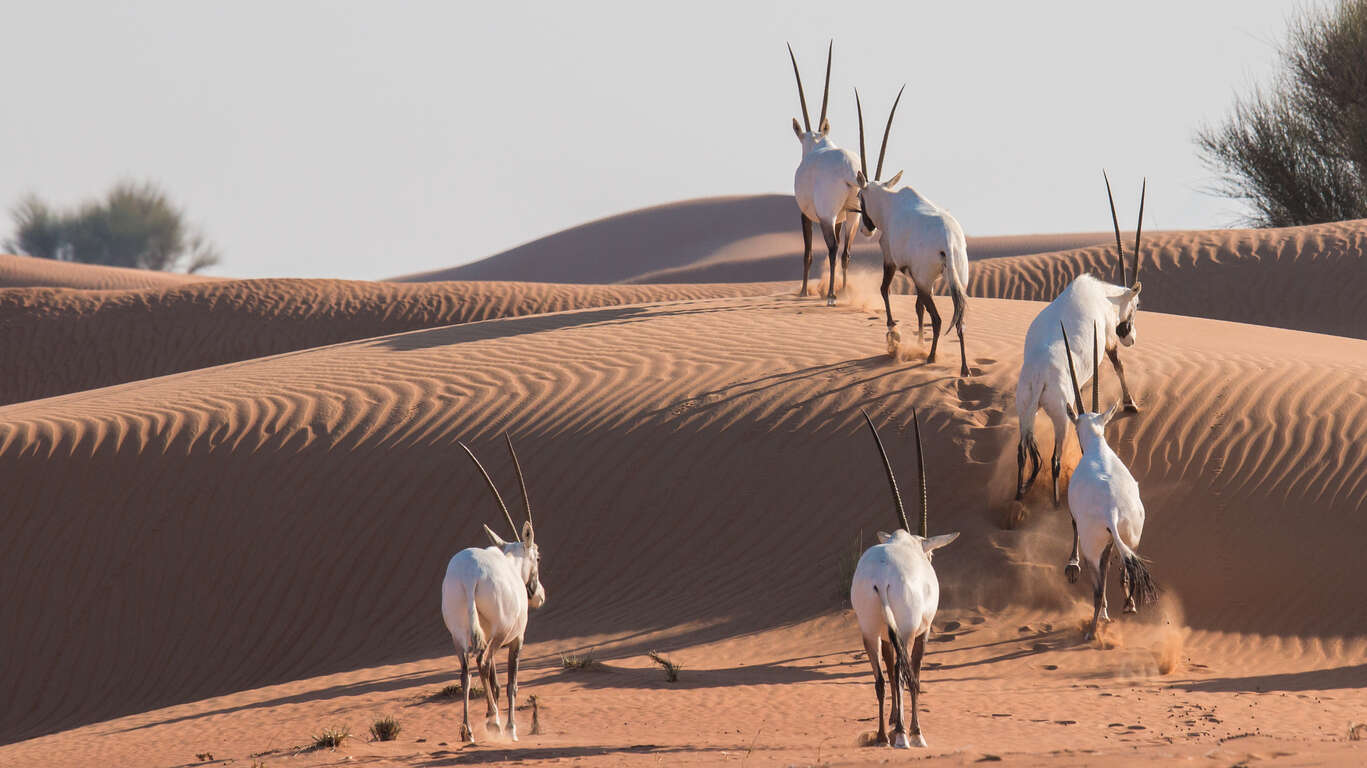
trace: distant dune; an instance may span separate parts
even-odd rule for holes
[[[757,282],[801,279],[802,242],[797,205],[789,195],[758,195],[698,199],[632,211],[571,228],[481,260],[456,267],[394,278],[398,282],[446,280],[528,280],[568,283],[668,283]],[[1105,242],[1109,232],[969,238],[969,255],[976,259],[1065,249]],[[876,243],[861,236],[853,259],[872,264],[879,259]],[[825,270],[825,251],[819,230],[813,235],[817,244],[812,279],[820,282]]]
[[[21,287],[63,287],[79,289],[120,289],[163,288],[214,279],[204,276],[76,263],[4,254],[0,254],[0,288]]]

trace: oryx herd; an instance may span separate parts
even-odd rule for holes
[[[1105,178],[1121,272],[1119,286],[1082,273],[1038,314],[1027,330],[1016,396],[1020,435],[1017,451],[1017,501],[1031,488],[1042,463],[1033,433],[1037,410],[1043,408],[1053,424],[1053,504],[1058,506],[1061,452],[1070,422],[1083,454],[1068,483],[1067,500],[1073,523],[1073,549],[1064,570],[1068,582],[1078,581],[1081,554],[1094,572],[1093,617],[1084,638],[1091,641],[1107,616],[1106,585],[1112,554],[1118,556],[1127,614],[1156,599],[1157,591],[1145,561],[1137,552],[1145,516],[1137,482],[1105,438],[1105,428],[1119,410],[1138,412],[1119,357],[1119,347],[1135,344],[1145,183],[1141,194],[1132,270],[1128,270],[1109,180]],[[954,217],[909,186],[898,186],[902,172],[881,180],[888,138],[901,90],[890,109],[873,175],[868,174],[861,100],[855,90],[859,132],[859,157],[832,142],[828,118],[832,47],[828,51],[820,117],[813,129],[795,54],[789,49],[803,116],[792,125],[803,149],[794,184],[804,240],[802,295],[807,295],[814,224],[820,228],[828,253],[827,305],[836,304],[837,255],[841,258],[843,288],[855,231],[877,236],[883,257],[881,292],[885,303],[888,353],[895,358],[901,339],[891,312],[888,288],[899,270],[915,284],[919,338],[925,314],[931,315],[932,343],[926,363],[934,363],[942,323],[931,289],[942,275],[954,308],[950,327],[958,331],[962,376],[969,376],[963,329],[969,273],[965,235]],[[861,555],[851,581],[850,601],[874,677],[879,709],[877,743],[897,747],[926,746],[917,715],[921,664],[939,601],[939,585],[932,562],[934,551],[956,540],[958,533],[929,536],[925,463],[918,417],[913,409],[919,489],[919,532],[912,531],[888,454],[870,417],[864,412],[890,486],[898,526]],[[515,720],[518,660],[530,610],[545,603],[527,488],[510,438],[506,443],[522,489],[526,521],[519,529],[492,480],[471,450],[462,443],[507,519],[515,540],[509,543],[485,525],[492,547],[463,549],[450,560],[442,586],[442,613],[460,660],[465,706],[460,739],[474,742],[468,713],[471,657],[484,684],[488,731],[501,733],[495,652],[507,647],[508,738],[517,739]],[[1124,399],[1101,411],[1099,399],[1099,358],[1103,348],[1119,378]],[[891,714],[885,718],[885,672],[892,685]],[[1091,409],[1085,407],[1081,390],[1091,377]],[[909,723],[901,700],[904,685],[911,699]],[[1090,366],[1081,346],[1091,339]]]

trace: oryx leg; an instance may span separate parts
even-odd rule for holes
[[[1128,387],[1122,363],[1118,354],[1118,345],[1112,347],[1107,350],[1107,354],[1117,374],[1121,384],[1124,410],[1130,413],[1139,413],[1137,405],[1133,399]]]
[[[941,328],[941,318],[936,307],[930,289],[923,289],[918,284],[916,288],[919,301],[923,301],[931,320],[933,336],[931,349],[925,362],[930,363],[935,362]]]
[[[813,224],[804,214],[800,214],[801,218],[804,246],[804,275],[800,295],[807,296],[808,288],[809,273],[813,258],[812,244],[813,232]]]
[[[1066,412],[1059,407],[1051,408],[1046,404],[1046,411],[1052,422],[1054,434],[1054,444],[1051,465],[1053,502],[1056,509],[1060,506],[1060,499],[1059,480],[1061,473],[1061,459],[1065,440],[1069,430],[1070,421]]]
[[[463,696],[463,720],[460,732],[460,740],[469,743],[474,743],[473,731],[470,723],[469,710],[470,673],[468,663],[468,654],[460,650],[461,674],[461,684]]]
[[[1130,579],[1128,569],[1121,567],[1121,574],[1123,591],[1126,596],[1123,612],[1128,614],[1137,613],[1137,608],[1135,598],[1133,592],[1133,585]]]
[[[1080,575],[1079,546],[1079,535],[1076,520],[1072,519],[1073,541],[1072,551],[1068,562],[1065,567],[1065,575],[1070,583],[1076,583]]]
[[[910,694],[912,712],[911,717],[911,746],[920,747],[927,746],[919,725],[919,711],[920,673],[928,632],[916,638],[911,650],[909,664],[910,679],[908,683]]]
[[[885,719],[885,682],[883,673],[879,662],[882,643],[880,638],[864,638],[864,647],[874,673],[875,692],[878,699],[878,729],[876,741],[879,746],[888,744],[888,737]]]
[[[883,648],[883,658],[892,684],[891,697],[891,711],[889,723],[892,730],[890,744],[895,747],[905,746],[906,736],[902,690],[903,679],[899,663],[901,659],[893,634],[889,628],[887,641]]]
[[[498,710],[496,667],[493,659],[495,646],[491,644],[487,649],[488,661],[477,665],[484,690],[486,702],[486,729],[492,734],[501,733],[502,728]]]
[[[1042,463],[1037,444],[1032,431],[1027,432],[1023,430],[1018,445],[1018,488],[1015,498],[1018,502],[1032,486],[1041,468]],[[1031,471],[1027,480],[1024,476],[1024,469],[1027,456],[1027,451],[1031,465]]]
[[[839,249],[834,222],[821,221],[820,226],[827,247],[829,264],[828,279],[827,306],[834,306],[836,302],[835,286],[836,268],[836,262]]]
[[[859,227],[858,215],[848,216],[843,227],[843,238],[841,262],[842,270],[842,291],[848,287],[848,266],[851,256],[851,250],[854,237]]]
[[[967,361],[965,343],[962,324],[962,318],[961,316],[956,326],[956,330],[959,338],[959,342],[961,353],[961,377],[965,377],[971,374],[967,365]]]
[[[507,664],[508,668],[507,694],[508,708],[508,726],[507,733],[513,742],[518,740],[516,722],[517,679],[521,640],[516,638],[509,647]]]
[[[886,342],[889,356],[896,360],[900,347],[900,335],[895,329],[896,323],[891,315],[889,292],[891,283],[896,273],[897,269],[895,265],[885,261],[881,286],[881,292],[885,305],[885,311],[887,327]]]
[[[1099,621],[1110,621],[1107,611],[1106,589],[1110,558],[1112,553],[1113,543],[1108,541],[1102,552],[1097,566],[1098,570],[1094,596],[1094,616],[1089,630],[1085,637],[1086,640],[1090,641],[1096,638]]]

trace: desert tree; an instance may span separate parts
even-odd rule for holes
[[[115,184],[103,198],[92,200],[69,210],[56,210],[35,195],[28,195],[11,209],[16,234],[5,245],[7,249],[34,257],[154,270],[183,270],[193,273],[218,263],[219,255],[215,246],[186,222],[185,215],[160,188],[150,182],[123,181]]]
[[[1367,0],[1342,0],[1330,8],[1306,10],[1293,20],[1281,49],[1281,67],[1273,83],[1237,99],[1225,123],[1200,129],[1196,139],[1203,161],[1220,176],[1216,191],[1250,205],[1249,223],[1261,227],[1291,226],[1367,217]]]

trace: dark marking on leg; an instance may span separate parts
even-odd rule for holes
[[[1118,345],[1107,348],[1107,354],[1116,372],[1121,384],[1124,410],[1130,413],[1138,413],[1139,410],[1131,395],[1126,379],[1123,366],[1118,354]]]
[[[912,714],[911,719],[911,733],[913,746],[926,746],[919,723],[919,711],[920,675],[927,635],[923,634],[916,639],[911,650],[911,655],[909,671],[910,679],[908,686],[910,693]]]
[[[876,638],[872,640],[865,639],[864,647],[874,674],[875,693],[878,699],[878,729],[876,740],[879,745],[886,745],[888,741],[885,719],[885,681],[879,662],[882,643],[880,639]]]
[[[813,258],[812,240],[813,236],[813,223],[803,215],[801,216],[804,247],[804,271],[801,291],[801,295],[806,296],[808,289],[809,273]]]
[[[1072,519],[1073,540],[1072,549],[1069,560],[1065,567],[1065,575],[1069,583],[1076,583],[1080,575],[1079,548],[1079,535],[1076,520]]]
[[[924,295],[924,303],[931,320],[933,339],[931,349],[927,357],[927,363],[935,363],[941,332],[941,318],[929,289],[923,290],[918,284],[917,289],[918,295]]]
[[[517,677],[519,665],[520,649],[521,641],[514,641],[509,647],[507,663],[508,667],[507,697],[508,725],[508,732],[513,740],[517,741],[517,731],[515,721],[515,716],[517,700]]]
[[[832,224],[822,221],[820,225],[823,237],[827,246],[829,264],[827,302],[827,306],[834,306],[836,299],[835,289],[836,269],[836,262],[838,254],[838,244],[834,227]]]
[[[1108,542],[1102,552],[1098,564],[1098,571],[1094,595],[1094,615],[1090,629],[1085,638],[1089,641],[1096,638],[1099,620],[1104,617],[1109,621],[1109,617],[1106,614],[1106,589],[1110,558],[1112,553],[1113,543]]]

